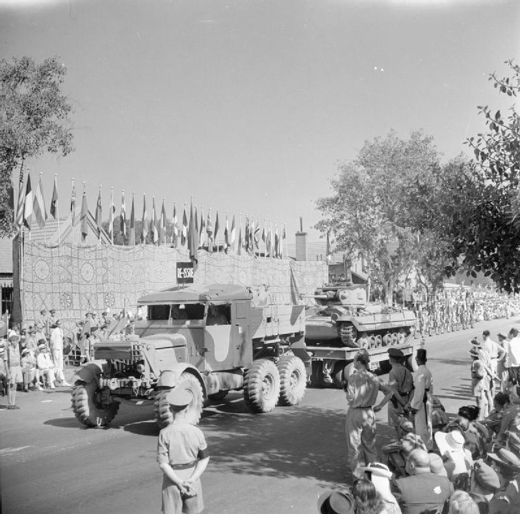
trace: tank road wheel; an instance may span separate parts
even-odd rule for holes
[[[306,372],[305,367],[301,359],[294,355],[285,355],[280,358],[278,365],[278,370],[280,378],[280,388],[279,405],[288,406],[298,405],[304,397],[306,388]]]
[[[267,359],[260,359],[253,362],[252,367],[247,370],[244,382],[244,398],[247,405],[250,410],[255,413],[264,413],[272,411],[277,404],[280,393],[280,378],[278,370],[275,364],[271,361]]]
[[[375,336],[375,343],[378,348],[382,346],[383,346],[383,339],[381,335],[379,334]]]
[[[204,398],[202,387],[198,379],[192,374],[188,372],[182,373],[176,386],[190,391],[193,395],[193,399],[187,409],[187,413],[186,422],[195,425],[199,423],[202,413]],[[161,429],[164,428],[173,422],[173,417],[171,413],[169,405],[166,399],[167,394],[172,390],[170,388],[159,392],[155,399],[154,410],[156,422]]]
[[[354,326],[348,323],[341,323],[339,327],[339,334],[343,345],[349,347],[354,347],[352,348],[358,347],[356,340],[357,338],[357,331]]]
[[[87,384],[80,381],[77,382],[72,391],[72,408],[76,417],[81,423],[87,427],[105,427],[114,419],[119,409],[119,402],[113,402],[105,407],[100,404],[98,395],[100,391],[95,380]]]

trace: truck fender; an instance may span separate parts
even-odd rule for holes
[[[102,360],[98,360],[96,361],[92,361],[83,366],[81,369],[76,372],[76,379],[88,383],[98,380],[106,365],[106,361]]]
[[[163,370],[160,375],[159,379],[157,383],[157,389],[167,389],[175,387],[182,373],[188,372],[195,376],[201,383],[203,390],[205,396],[206,394],[206,385],[204,380],[200,372],[193,366],[189,364],[185,363],[180,363],[173,365],[169,370]]]

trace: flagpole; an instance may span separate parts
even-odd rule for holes
[[[83,188],[82,205],[83,203],[83,196],[86,196],[86,181],[83,181]],[[81,213],[80,215],[80,221],[81,219]],[[86,242],[86,236],[85,238],[85,244]],[[87,213],[87,218],[88,216],[88,211]],[[81,221],[80,223],[80,228],[81,226]]]
[[[72,238],[72,242],[74,245],[75,241],[74,223],[76,206],[74,203],[74,215],[71,211],[71,220]],[[72,185],[72,191],[74,191],[74,178],[71,179]]]
[[[286,226],[284,222],[284,226],[285,242],[285,255],[287,259],[288,257],[288,248],[287,241]]]
[[[39,179],[37,191],[39,190],[40,196],[41,194],[43,199],[43,191],[41,187],[40,188],[42,181],[42,172],[39,172]],[[46,231],[44,231],[44,243],[46,246],[47,242],[47,238]],[[45,213],[40,213],[44,218],[45,220],[45,214],[47,213],[43,212]]]
[[[57,202],[57,199],[55,209],[57,222],[58,234],[58,249],[60,245],[60,229],[59,214],[59,210]],[[57,192],[57,173],[55,173],[55,178],[56,190],[56,194]]]

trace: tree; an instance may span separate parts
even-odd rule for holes
[[[40,155],[45,152],[60,153],[65,156],[72,150],[72,134],[68,117],[72,110],[71,104],[60,90],[67,70],[56,57],[47,59],[38,65],[30,57],[13,58],[11,63],[4,60],[0,60],[0,203],[4,214],[0,222],[0,236],[11,236],[15,231],[12,208],[9,204],[9,190],[12,183],[13,173],[16,169],[20,170],[19,181],[23,182],[23,166],[26,159]]]
[[[446,270],[453,275],[461,264],[473,278],[481,271],[497,283],[499,287],[508,292],[520,291],[520,136],[520,118],[513,105],[505,117],[498,109],[495,113],[488,106],[480,106],[479,110],[484,116],[488,131],[470,139],[466,142],[474,151],[475,161],[459,159],[436,171],[434,182],[420,184],[418,195],[422,200],[422,210],[417,213],[417,220],[423,229],[432,230],[443,240],[449,239],[452,245],[451,262]],[[515,98],[520,90],[520,67],[511,61],[506,61],[512,76],[500,78],[495,74],[490,75],[490,79],[499,92]]]
[[[365,143],[358,156],[353,162],[341,164],[339,168],[339,178],[331,181],[334,196],[318,199],[317,206],[324,218],[315,226],[325,235],[329,230],[336,240],[336,252],[343,252],[348,260],[364,257],[367,261],[372,279],[384,286],[386,302],[391,302],[393,291],[401,276],[409,274],[414,266],[419,243],[410,220],[410,204],[415,202],[409,186],[418,177],[428,176],[432,167],[438,166],[439,158],[431,137],[425,135],[420,131],[413,131],[408,140],[399,139],[393,131],[384,138]]]

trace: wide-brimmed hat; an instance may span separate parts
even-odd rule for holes
[[[479,347],[472,347],[469,351],[468,353],[473,357],[480,357],[479,351]]]
[[[507,335],[505,335],[501,332],[499,332],[498,335],[499,338],[507,339]]]
[[[362,471],[367,471],[371,473],[376,476],[387,477],[385,478],[391,479],[393,475],[388,466],[382,463],[376,462],[372,462],[366,466],[361,468]]]
[[[480,459],[475,461],[473,469],[473,476],[477,484],[482,488],[491,493],[497,492],[500,488],[500,480],[498,475],[494,469],[483,461]]]
[[[477,347],[481,347],[481,343],[476,336],[470,340],[470,344]]]
[[[321,514],[355,514],[355,499],[349,494],[335,491],[331,491],[321,495],[318,500],[318,512]]]
[[[520,472],[520,460],[514,453],[507,449],[501,448],[495,453],[488,453],[487,456],[501,467],[506,469],[515,473]]]
[[[20,339],[20,337],[17,332],[16,332],[13,330],[9,330],[7,337],[9,341],[10,340],[14,337],[18,339]]]
[[[430,471],[435,474],[438,475],[447,477],[447,472],[442,459],[438,454],[434,453],[429,453],[430,465]]]
[[[436,432],[435,436],[435,440],[442,456],[446,452],[462,452],[464,448],[464,444],[465,440],[463,435],[457,430],[453,430],[447,433],[443,432]]]

